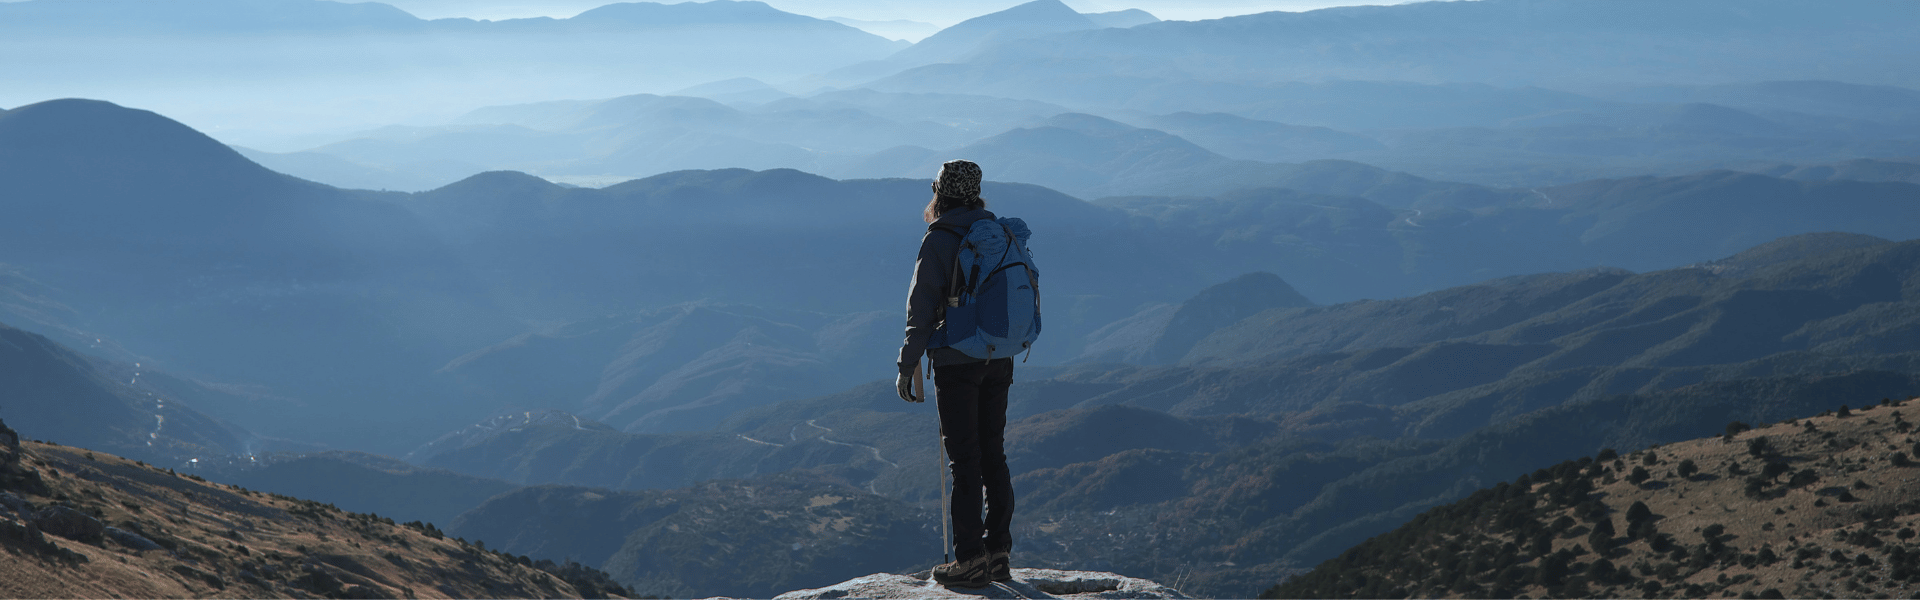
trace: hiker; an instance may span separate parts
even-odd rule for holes
[[[944,163],[932,187],[934,195],[922,214],[929,227],[921,245],[910,288],[905,340],[899,356],[898,392],[903,401],[922,402],[914,387],[923,355],[931,364],[943,444],[953,482],[950,516],[953,533],[953,561],[934,568],[933,579],[944,585],[975,588],[1010,579],[1011,521],[1015,498],[1003,443],[1015,354],[1027,349],[1038,332],[1038,277],[1024,248],[1028,230],[1021,220],[996,218],[980,195],[983,171],[973,162],[956,160]]]

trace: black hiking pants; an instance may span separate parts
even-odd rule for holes
[[[953,480],[950,516],[953,528],[956,560],[966,560],[983,554],[990,549],[1009,549],[1012,542],[1010,530],[1014,496],[1004,445],[1009,388],[1012,382],[1013,360],[1007,358],[937,367],[934,374],[943,439]]]

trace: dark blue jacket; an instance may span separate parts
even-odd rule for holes
[[[996,218],[992,212],[984,209],[955,209],[942,215],[931,225],[921,244],[909,292],[905,338],[898,362],[901,374],[911,374],[923,353],[937,366],[982,361],[950,348],[928,348],[928,343],[937,325],[942,306],[946,303],[961,239],[975,221]]]

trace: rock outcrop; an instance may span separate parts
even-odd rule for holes
[[[105,525],[95,518],[71,507],[63,506],[51,506],[38,511],[32,520],[43,532],[87,543],[97,543],[103,539],[105,534]]]
[[[842,598],[899,599],[974,599],[981,598],[1004,599],[1032,599],[1051,598],[1074,599],[1183,599],[1190,596],[1156,582],[1109,573],[1039,569],[1013,569],[1014,581],[993,584],[986,588],[974,590],[948,589],[925,578],[894,574],[877,574],[858,578],[824,588],[793,591],[777,596],[775,600],[820,600]]]

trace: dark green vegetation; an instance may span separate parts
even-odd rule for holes
[[[1268,598],[1503,597],[1632,598],[1725,597],[1902,597],[1920,585],[1920,549],[1912,527],[1920,520],[1920,502],[1914,502],[1912,417],[1920,414],[1911,401],[1888,398],[1853,411],[1844,405],[1814,417],[1752,427],[1742,421],[1730,421],[1721,436],[1658,446],[1624,455],[1610,450],[1538,470],[1419,514],[1406,524],[1361,543],[1305,573],[1290,578],[1261,595]]]

